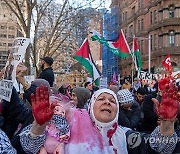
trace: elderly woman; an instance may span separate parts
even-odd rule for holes
[[[117,125],[117,121],[118,123],[119,106],[117,98],[114,92],[108,89],[102,89],[95,92],[92,97],[89,106],[89,112],[83,109],[71,109],[72,114],[71,118],[70,127],[71,134],[69,142],[65,146],[65,154],[103,154],[127,154],[126,133],[128,129]],[[27,153],[37,153],[42,146],[46,138],[45,133],[45,129],[48,122],[51,118],[53,114],[52,110],[52,106],[49,105],[49,97],[47,97],[47,91],[42,87],[36,89],[36,96],[32,96],[33,107],[33,111],[35,119],[36,119],[34,123],[26,128],[24,130],[21,134],[20,138],[22,146]],[[163,129],[158,129],[155,131],[160,133],[157,135],[164,135],[171,137],[176,136],[172,127],[169,131],[169,129],[164,129],[164,125],[160,125]],[[162,153],[164,148],[166,151],[170,146],[171,150],[167,152],[171,153],[174,149],[176,145],[166,144],[166,147],[160,148],[156,145],[153,144],[154,150],[159,148]]]

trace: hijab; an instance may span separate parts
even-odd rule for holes
[[[119,107],[117,98],[115,93],[112,91],[108,89],[100,89],[93,94],[91,99],[90,102],[88,112],[84,109],[74,109],[74,111],[72,121],[70,125],[70,134],[71,134],[69,142],[65,145],[65,153],[70,154],[77,153],[82,154],[86,153],[87,154],[128,154],[127,149],[126,138],[124,130],[119,126],[118,125],[118,119]],[[115,99],[117,104],[117,112],[115,117],[113,121],[107,123],[103,123],[97,120],[95,116],[94,115],[94,105],[96,102],[97,97],[103,93],[108,93],[112,95]]]
[[[112,90],[108,89],[101,89],[97,91],[96,91],[93,95],[90,102],[89,111],[90,116],[95,126],[100,132],[105,142],[105,144],[108,148],[108,152],[114,154],[112,153],[123,154],[128,153],[127,150],[126,138],[125,133],[122,127],[120,126],[118,126],[119,105],[118,100],[116,95]],[[105,123],[98,121],[94,115],[94,110],[93,110],[96,99],[103,93],[107,93],[112,95],[115,99],[117,106],[117,112],[115,117],[113,121],[106,123]]]

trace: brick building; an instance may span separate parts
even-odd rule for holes
[[[116,0],[112,0],[111,7],[118,6],[120,9],[121,15],[120,13],[121,19],[120,28],[122,28],[124,32],[131,49],[132,45],[132,38],[134,34],[137,36],[140,50],[143,62],[143,69],[148,69],[148,54],[149,50],[148,49],[149,43],[148,36],[150,39],[151,63],[151,67],[155,67],[156,71],[158,67],[160,67],[163,60],[165,56],[169,53],[171,57],[172,65],[180,69],[180,1],[178,0],[122,0],[120,1]],[[132,66],[132,59],[130,56],[129,58],[120,60],[121,74],[123,76],[131,74]]]

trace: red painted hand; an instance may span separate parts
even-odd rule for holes
[[[54,104],[50,105],[49,101],[49,97],[48,88],[44,86],[41,85],[40,87],[36,88],[36,92],[35,96],[33,93],[31,96],[32,108],[33,114],[37,123],[40,125],[42,125],[47,122],[52,118],[54,111],[55,106]]]
[[[168,79],[170,78],[166,78],[159,81],[161,89],[162,87],[162,98],[160,104],[157,99],[153,99],[151,100],[155,103],[156,109],[156,111],[160,119],[164,120],[168,120],[173,119],[177,116],[178,111],[179,103],[178,104],[180,98],[179,97],[178,93],[178,89],[176,85],[175,86],[175,81]]]

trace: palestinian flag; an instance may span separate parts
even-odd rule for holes
[[[137,41],[137,39],[134,35],[133,40],[133,47],[132,51],[134,58],[134,59],[136,70],[141,70],[142,68],[142,62],[140,53]]]
[[[91,37],[92,41],[97,41],[102,44],[106,46],[111,49],[112,52],[117,55],[123,58],[128,57],[131,53],[128,45],[123,32],[122,29],[121,29],[119,37],[117,41],[116,42],[108,41],[104,38],[97,32],[93,30],[91,31],[92,35]]]
[[[95,64],[93,60],[91,55],[89,46],[88,39],[86,38],[80,48],[75,54],[74,59],[75,59],[85,67],[91,75],[94,81],[97,86],[99,85],[99,81],[98,78],[100,78],[100,73],[98,69],[97,69]]]

